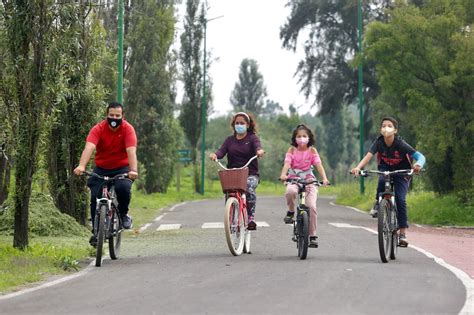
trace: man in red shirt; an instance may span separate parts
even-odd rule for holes
[[[107,119],[102,121],[94,126],[90,131],[86,140],[86,144],[81,156],[79,164],[74,170],[75,175],[82,175],[94,151],[96,151],[94,162],[95,162],[94,172],[99,175],[112,177],[119,174],[128,173],[128,179],[118,180],[115,183],[115,189],[119,205],[118,209],[122,219],[122,224],[125,229],[131,228],[132,224],[132,220],[128,213],[128,209],[131,197],[131,188],[133,180],[138,177],[137,168],[137,158],[136,154],[137,140],[136,134],[133,126],[123,119],[123,107],[120,103],[114,102],[110,102],[107,108]],[[96,199],[101,187],[102,181],[95,177],[90,177],[87,184],[91,191],[91,219],[95,218],[96,204]],[[90,241],[93,246],[96,241],[93,235]]]

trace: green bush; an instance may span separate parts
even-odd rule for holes
[[[38,236],[85,236],[89,233],[87,229],[76,222],[75,219],[68,215],[60,212],[55,206],[52,199],[49,195],[34,192],[30,200],[29,213],[29,232],[31,237]],[[14,208],[10,200],[9,200],[0,213],[0,234],[5,235],[13,235],[14,227]]]

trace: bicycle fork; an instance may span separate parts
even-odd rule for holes
[[[302,227],[302,213],[307,212],[309,216],[309,208],[305,205],[299,205],[297,208],[297,214],[296,219],[293,223],[293,229],[294,227],[292,240],[297,243],[299,236],[300,238],[300,234],[298,230],[298,226]]]
[[[98,229],[100,217],[100,211],[101,207],[105,205],[106,206],[105,219],[104,225],[105,233],[105,238],[108,239],[110,235],[110,224],[112,216],[112,200],[105,198],[98,198],[96,204],[97,204],[96,213],[96,222],[94,225],[94,234],[98,236]]]

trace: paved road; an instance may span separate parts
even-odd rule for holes
[[[451,272],[423,254],[411,248],[400,249],[398,259],[387,264],[381,263],[378,255],[376,235],[356,226],[370,226],[374,221],[368,216],[343,207],[331,206],[328,199],[319,198],[319,249],[310,249],[307,260],[302,261],[297,258],[295,245],[290,239],[291,227],[281,223],[284,210],[282,198],[261,197],[258,202],[257,221],[268,224],[253,233],[252,254],[233,257],[228,251],[223,230],[219,228],[203,229],[203,223],[221,222],[223,218],[223,200],[210,200],[187,203],[173,208],[138,236],[126,238],[122,251],[123,257],[117,261],[106,260],[101,268],[90,268],[81,276],[54,286],[0,301],[0,314],[192,314],[430,314],[458,314],[465,304],[466,290],[462,282]],[[160,227],[172,227],[168,223],[180,227],[176,230],[156,231]]]

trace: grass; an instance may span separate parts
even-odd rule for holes
[[[441,226],[455,226],[474,227],[474,207],[471,202],[470,204],[463,203],[457,198],[455,194],[450,194],[443,196],[436,195],[435,193],[423,190],[423,185],[419,184],[416,188],[409,192],[407,196],[407,201],[409,222],[414,223]],[[359,192],[359,183],[357,182],[338,185],[327,189],[327,192],[336,196],[336,203],[355,207],[365,211],[369,211],[373,204],[375,198],[376,184],[376,179],[370,179],[365,181],[365,192],[362,196]]]
[[[78,270],[80,261],[89,255],[89,248],[84,243],[84,239],[76,237],[72,238],[56,237],[38,237],[34,239],[26,250],[22,251],[14,248],[10,245],[11,237],[0,236],[0,292],[4,293],[20,286],[42,280],[51,275],[63,274],[72,271]]]

